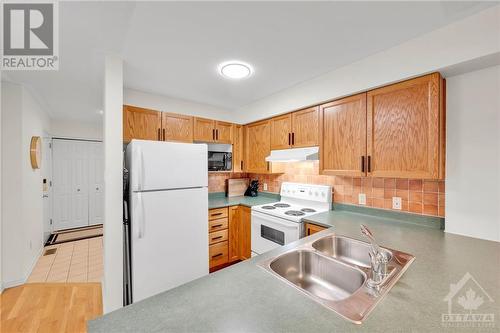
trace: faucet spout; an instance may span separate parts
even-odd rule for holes
[[[371,266],[372,276],[368,279],[367,284],[370,288],[378,289],[383,283],[388,274],[387,266],[388,262],[388,259],[381,250],[372,233],[365,225],[361,224],[361,233],[369,239],[371,246],[371,250],[369,253]]]

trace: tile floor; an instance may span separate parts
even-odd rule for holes
[[[100,282],[103,274],[103,257],[102,253],[103,241],[103,237],[98,237],[71,242],[48,246],[44,248],[44,254],[46,250],[56,248],[56,253],[49,255],[41,256],[34,268],[27,282],[29,283],[50,282]]]

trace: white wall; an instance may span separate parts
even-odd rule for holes
[[[102,123],[85,122],[69,120],[57,119],[52,119],[51,126],[51,132],[50,134],[54,137],[72,138],[85,139],[102,140],[102,131],[103,133]]]
[[[209,105],[184,100],[161,95],[153,94],[126,88],[124,91],[124,104],[147,108],[148,108],[160,111],[184,114],[209,118],[218,120],[229,121],[234,121],[235,117],[234,113],[228,110],[219,108]]]
[[[26,89],[19,85],[7,82],[2,82],[2,190],[2,258],[3,288],[22,283],[27,278],[43,247],[43,216],[42,193],[42,178],[40,169],[33,170],[30,163],[29,152],[31,136],[42,136],[45,131],[50,131],[50,117],[44,112]]]
[[[115,56],[107,56],[105,62],[104,89],[104,177],[105,184],[104,203],[104,269],[103,292],[104,314],[123,307],[123,200],[123,128],[122,124],[123,92],[123,63],[121,59]]]
[[[326,101],[408,78],[439,70],[454,65],[500,52],[500,5],[498,5],[432,32],[338,69],[314,79],[307,81],[235,110],[233,121],[241,123],[246,123],[279,114],[284,113]]]
[[[447,78],[447,146],[445,215],[447,232],[496,241],[500,241],[500,65],[480,70]]]

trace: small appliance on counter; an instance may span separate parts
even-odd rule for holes
[[[243,196],[244,195],[249,184],[249,178],[239,178],[237,179],[227,179],[225,188],[226,192],[226,197]]]
[[[258,180],[252,180],[250,183],[250,184],[244,194],[245,196],[256,197],[258,194],[259,183]]]

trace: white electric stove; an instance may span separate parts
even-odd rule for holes
[[[306,217],[322,212],[330,210],[332,201],[332,190],[331,186],[301,184],[295,183],[283,182],[280,190],[281,200],[278,202],[262,205],[252,207],[251,218],[251,241],[252,255],[258,255],[278,247],[289,243],[299,239],[302,234],[302,225],[301,220]]]

